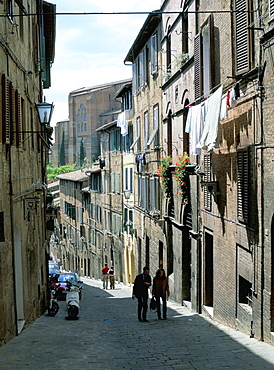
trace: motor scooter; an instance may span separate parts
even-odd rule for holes
[[[69,281],[67,281],[67,284],[68,290],[66,294],[66,307],[69,319],[76,319],[79,313],[80,308],[79,301],[79,297],[80,287],[74,284]]]
[[[58,313],[59,309],[59,306],[56,297],[55,293],[56,293],[55,289],[51,287],[50,290],[50,297],[48,309],[48,315],[50,316],[54,316]]]

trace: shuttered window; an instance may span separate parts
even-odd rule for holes
[[[3,143],[10,144],[10,125],[11,117],[10,96],[10,83],[7,79],[5,75],[2,75],[2,97],[3,101],[2,118],[2,137]]]
[[[211,90],[214,85],[214,35],[213,18],[214,17],[210,16],[204,26],[202,27],[200,32],[195,36],[194,43],[194,63],[195,85],[195,99],[208,96]]]
[[[269,0],[269,17],[272,18],[274,17],[274,0]]]
[[[204,157],[204,174],[205,172],[204,181],[206,182],[210,182],[211,180],[211,154],[205,154]],[[212,203],[212,198],[211,194],[208,190],[206,186],[204,186],[204,206],[206,210],[211,211]]]
[[[148,112],[145,112],[144,117],[144,149],[147,149],[147,145],[149,137],[149,125],[148,116]]]
[[[148,187],[148,177],[140,177],[139,175],[138,182],[138,204],[140,207],[144,209],[148,209],[148,198],[149,194]]]
[[[16,109],[15,118],[15,139],[16,145],[17,147],[21,144],[22,132],[21,134],[22,129],[21,124],[21,99],[20,95],[16,89],[15,96],[15,105]]]
[[[243,222],[248,223],[249,215],[249,154],[247,149],[243,150],[237,151],[237,167],[238,171],[237,176],[237,204],[238,216],[239,220]]]
[[[158,68],[157,55],[157,34],[154,34],[151,38],[151,47],[150,51],[151,61],[151,74],[155,74],[156,73]]]
[[[202,40],[201,33],[200,33],[198,34],[197,34],[194,40],[194,65],[195,85],[195,99],[197,99],[202,96],[202,56],[201,51],[202,47]]]
[[[235,44],[236,50],[236,74],[240,74],[245,72],[249,70],[250,68],[251,43],[250,42],[250,31],[248,27],[251,21],[251,18],[248,12],[250,9],[249,4],[249,0],[235,0],[235,11],[236,9],[235,18],[235,34],[236,46]]]
[[[150,178],[150,182],[149,197],[149,203],[150,209],[151,211],[155,210],[159,210],[159,179],[155,177],[151,177],[153,178]]]

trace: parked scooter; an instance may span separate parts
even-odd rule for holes
[[[50,288],[50,297],[48,309],[48,315],[50,316],[54,316],[58,313],[59,309],[59,307],[55,294],[56,293],[54,288]]]
[[[66,307],[69,319],[76,319],[79,313],[80,307],[79,303],[79,299],[80,287],[74,284],[69,281],[67,281],[67,284],[68,290],[66,294]]]

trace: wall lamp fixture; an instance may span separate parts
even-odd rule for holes
[[[40,123],[43,125],[49,125],[50,123],[54,107],[53,103],[51,104],[46,102],[44,96],[44,102],[36,104],[36,107],[39,118]]]

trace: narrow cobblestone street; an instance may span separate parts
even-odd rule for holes
[[[219,324],[200,315],[192,313],[186,308],[172,302],[168,302],[168,320],[160,322],[154,312],[148,312],[148,323],[138,322],[137,317],[137,302],[131,299],[131,288],[120,284],[116,286],[115,290],[103,290],[101,281],[83,279],[85,284],[79,317],[78,321],[66,320],[65,302],[59,302],[61,308],[55,317],[50,317],[45,314],[5,346],[0,349],[0,369],[92,369],[96,370],[117,369],[231,369],[274,369],[274,347],[270,345],[250,338],[246,335]]]

